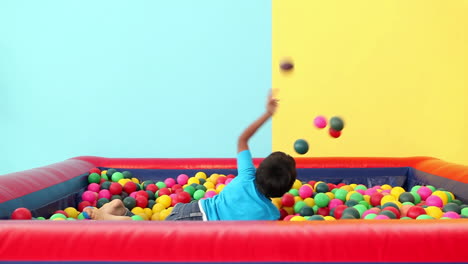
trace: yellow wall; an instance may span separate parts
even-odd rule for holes
[[[296,139],[303,138],[309,142],[310,149],[306,156],[431,156],[468,165],[468,1],[404,0],[383,1],[367,0],[353,1],[273,0],[273,87],[279,88],[280,108],[273,120],[273,150],[281,150],[293,153],[293,144]],[[316,115],[342,116],[346,123],[341,138],[332,139],[325,130],[319,130],[313,126],[313,120]],[[282,73],[278,67],[278,62],[287,57],[292,58],[295,64],[295,70],[289,74]]]

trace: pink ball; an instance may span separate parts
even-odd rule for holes
[[[429,206],[435,206],[441,208],[443,207],[443,202],[441,198],[435,195],[430,195],[430,196],[426,198],[425,204]]]
[[[234,178],[227,178],[225,182],[226,185],[230,183],[233,179]]]
[[[216,195],[218,194],[214,191],[211,190],[206,192],[204,197],[207,198],[211,198],[215,196]]]
[[[100,185],[96,183],[93,183],[89,184],[87,189],[90,191],[95,192],[96,192],[96,193],[100,191]]]
[[[427,199],[432,193],[432,190],[429,188],[425,186],[421,186],[417,191],[417,192],[420,196],[423,201]]]
[[[136,198],[137,192],[137,191],[133,192],[128,195],[133,198]]]
[[[329,204],[328,206],[330,210],[339,205],[343,205],[345,203],[342,200],[338,199],[335,198],[335,199],[330,200]]]
[[[316,127],[321,129],[326,127],[327,125],[327,119],[323,116],[317,116],[314,120],[314,124]]]
[[[185,174],[180,174],[177,178],[177,183],[181,185],[183,185],[187,184],[189,177]]]
[[[312,196],[313,192],[313,191],[311,187],[307,185],[304,185],[299,188],[299,196],[303,199],[307,198]]]
[[[178,194],[173,193],[169,195],[172,200],[176,199],[177,195]]]
[[[363,195],[365,194],[365,190],[359,189],[355,191]]]
[[[391,219],[386,215],[378,215],[373,219],[380,220],[384,220]]]
[[[101,190],[100,189],[98,196],[98,198],[104,198],[111,199],[111,195],[112,196],[109,190],[105,189]]]
[[[92,203],[97,200],[95,199],[97,198],[95,192],[89,191],[85,191],[82,195],[82,199],[83,201],[87,201],[91,203]]]
[[[364,191],[365,196],[366,195],[369,195],[370,196],[378,191],[376,190],[378,189],[372,188],[370,188]]]
[[[367,216],[369,214],[377,214],[375,210],[369,209],[367,210],[362,214],[361,218],[364,219],[366,215]]]
[[[462,217],[457,213],[452,211],[448,212],[445,212],[442,217],[447,217],[453,219],[457,219]]]
[[[173,187],[176,183],[176,180],[172,178],[168,178],[164,180],[165,185],[166,183],[167,188],[172,188],[172,185]]]

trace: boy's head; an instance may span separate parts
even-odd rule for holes
[[[291,189],[296,179],[296,164],[294,159],[290,156],[282,152],[273,152],[261,162],[256,171],[256,185],[259,191],[267,197],[279,197]]]

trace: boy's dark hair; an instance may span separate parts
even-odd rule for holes
[[[258,190],[267,197],[281,197],[283,194],[291,189],[296,179],[297,174],[296,171],[296,164],[294,158],[282,152],[278,151],[272,153],[261,162],[256,171],[256,185]]]

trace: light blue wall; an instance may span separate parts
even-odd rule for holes
[[[108,1],[72,1],[50,0],[46,1],[2,0],[0,6],[0,119],[2,126],[0,130],[0,174],[46,165],[76,156],[91,155],[110,157],[235,157],[237,135],[263,111],[266,95],[271,83],[271,1],[234,0]],[[271,124],[267,123],[250,142],[253,155],[259,157],[267,155],[271,149]]]

